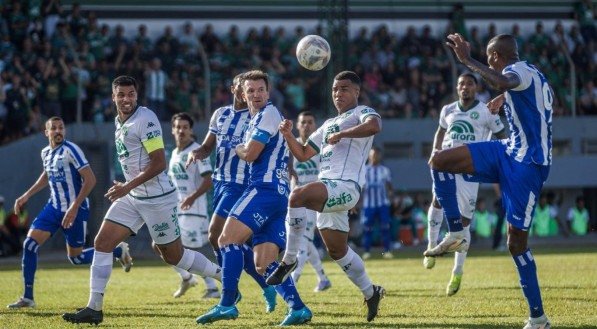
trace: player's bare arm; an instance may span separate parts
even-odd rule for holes
[[[308,144],[304,145],[297,141],[293,133],[292,132],[293,124],[291,120],[286,120],[286,119],[281,122],[279,126],[279,130],[282,135],[286,141],[289,149],[294,158],[299,162],[303,162],[309,159],[318,153],[315,149]]]
[[[162,148],[154,151],[148,154],[150,161],[149,165],[133,179],[127,182],[123,182],[113,181],[114,185],[109,189],[105,196],[112,202],[128,194],[134,188],[144,183],[166,170],[167,166],[164,149]]]
[[[248,163],[251,163],[257,159],[265,147],[265,144],[252,139],[246,144],[240,144],[236,146],[235,152],[240,158]]]
[[[80,169],[79,172],[82,178],[83,182],[80,190],[76,198],[69,207],[66,212],[64,216],[61,224],[63,228],[70,228],[73,224],[77,216],[78,210],[81,205],[85,200],[97,182],[94,174],[90,166],[85,167]]]
[[[376,116],[370,116],[362,123],[346,130],[331,134],[327,137],[327,142],[332,145],[337,143],[343,138],[361,138],[373,136],[381,131],[381,119]]]
[[[498,114],[505,100],[505,94],[501,94],[496,97],[487,103],[487,106],[490,111],[490,113],[494,114]]]
[[[15,214],[20,215],[20,211],[22,207],[26,204],[29,198],[37,193],[47,186],[48,186],[48,178],[46,173],[42,172],[40,176],[37,180],[25,193],[15,200],[14,209]]]
[[[205,138],[200,147],[192,151],[189,156],[186,163],[186,168],[188,168],[190,164],[194,163],[198,160],[202,160],[210,156],[216,144],[216,135],[210,132],[208,132],[205,137]]]
[[[189,210],[191,206],[192,206],[196,199],[203,195],[211,188],[213,184],[211,172],[207,172],[202,175],[203,179],[200,185],[195,192],[188,196],[181,202],[180,206],[181,210]]]
[[[520,84],[520,80],[518,76],[514,74],[506,74],[504,75],[479,62],[471,57],[470,53],[471,49],[470,45],[460,34],[456,33],[457,34],[450,34],[447,38],[452,42],[446,42],[446,45],[452,48],[458,59],[461,62],[473,71],[481,75],[481,76],[492,88],[500,91],[504,91],[512,89],[516,87]]]

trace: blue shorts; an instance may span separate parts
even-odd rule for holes
[[[230,217],[234,217],[249,227],[253,232],[253,246],[268,242],[276,244],[281,250],[285,249],[286,243],[286,239],[285,220],[287,212],[288,200],[288,192],[285,188],[283,193],[279,193],[278,188],[269,186],[249,186],[239,199],[230,212]]]
[[[34,220],[30,228],[48,232],[52,235],[60,228],[62,228],[61,224],[65,213],[55,209],[49,202]],[[87,221],[89,217],[89,209],[79,208],[77,215],[73,224],[70,228],[66,229],[63,228],[63,232],[68,245],[74,248],[82,247],[85,243],[86,227]]]
[[[463,178],[467,181],[490,183],[499,183],[507,221],[513,226],[524,231],[530,228],[535,208],[541,192],[542,187],[549,174],[550,166],[544,166],[531,163],[521,163],[506,153],[506,145],[499,140],[467,144],[472,157],[475,174],[471,175],[463,174]]]
[[[229,216],[230,211],[246,189],[246,185],[230,182],[214,181],[214,196],[213,203],[214,213],[219,216],[225,219]]]
[[[389,225],[391,221],[390,210],[389,206],[380,206],[382,207],[368,208],[364,208],[364,216],[365,216],[363,224],[368,227],[373,227],[376,219],[379,219],[380,225],[384,226],[385,225]]]

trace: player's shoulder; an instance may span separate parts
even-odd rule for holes
[[[376,111],[371,107],[364,105],[359,105],[353,109],[352,112],[352,113],[360,116],[363,115],[378,115]]]
[[[450,113],[454,112],[457,110],[459,110],[458,105],[458,101],[457,101],[450,103],[443,106],[440,113],[444,113],[446,115]]]
[[[83,152],[79,146],[75,143],[68,140],[65,140],[63,144],[63,147],[70,152],[77,153],[83,153]]]
[[[216,117],[219,117],[223,115],[224,114],[233,113],[233,104],[229,104],[218,108],[215,110],[213,115]]]
[[[50,145],[49,145],[45,147],[41,150],[41,155],[45,157],[52,149]]]

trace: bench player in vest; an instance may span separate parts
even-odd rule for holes
[[[15,302],[6,306],[12,309],[30,307],[35,307],[33,291],[35,274],[37,266],[37,256],[39,247],[61,227],[65,237],[68,258],[73,265],[91,264],[95,249],[91,248],[84,249],[87,222],[89,215],[89,203],[87,197],[95,185],[96,181],[94,174],[81,149],[75,144],[65,139],[66,131],[63,120],[58,117],[52,117],[45,122],[45,134],[48,138],[50,144],[42,150],[43,171],[37,181],[22,195],[15,201],[14,208],[15,214],[19,215],[22,209],[29,199],[48,185],[51,193],[48,202],[32,223],[23,245],[22,270],[24,282],[24,295]],[[127,273],[130,269],[132,263],[127,244],[123,242],[113,249],[113,256],[119,260]]]
[[[485,104],[476,100],[477,79],[472,73],[465,73],[458,76],[457,87],[458,101],[445,105],[440,112],[439,125],[434,137],[433,148],[434,152],[466,144],[490,140],[493,133],[497,139],[503,139],[507,137],[505,128],[498,115],[491,113]],[[462,218],[463,231],[467,240],[471,241],[470,226],[478,196],[479,183],[465,181],[462,174],[455,174],[457,199]],[[437,245],[439,232],[444,216],[440,203],[434,197],[428,211],[428,249],[432,249]],[[456,294],[460,288],[467,251],[456,251],[454,259],[454,266],[451,277],[446,290],[448,297]],[[435,266],[436,257],[424,257],[423,265],[429,270]]]

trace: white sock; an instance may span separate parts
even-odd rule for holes
[[[442,208],[436,208],[432,205],[430,205],[428,211],[428,247],[431,248],[436,247],[437,243],[442,222],[443,222],[443,213]]]
[[[183,256],[181,258],[179,262],[176,266],[194,274],[197,274],[203,277],[211,277],[221,282],[221,268],[216,264],[212,262],[199,252],[184,248]]]
[[[372,297],[374,292],[372,283],[365,270],[364,263],[360,256],[353,251],[349,246],[348,251],[346,255],[342,258],[335,261],[343,270],[347,275],[352,282],[359,288],[367,300]]]
[[[320,257],[319,258],[319,253],[313,242],[308,241],[307,248],[308,246],[308,259],[317,274],[319,282],[328,280],[327,276],[325,274]]]
[[[104,293],[112,271],[113,257],[113,252],[107,253],[96,251],[94,253],[90,274],[90,295],[87,307],[97,311],[102,310]]]
[[[286,219],[286,229],[287,235],[286,246],[286,250],[282,260],[286,264],[291,264],[296,262],[298,253],[302,242],[307,223],[306,214],[306,208],[304,207],[296,208],[288,207],[288,213]]]
[[[463,267],[467,254],[467,252],[455,252],[455,258],[453,272],[455,274],[462,274],[463,272]],[[470,226],[467,226],[463,228],[463,231],[466,239],[470,242],[471,235],[470,232]]]
[[[297,261],[297,266],[291,275],[296,285],[301,275],[305,265],[308,259],[308,254],[307,249],[306,251],[308,241],[304,236],[301,242],[301,246],[299,248],[299,252],[296,259]]]
[[[209,290],[213,290],[218,289],[216,282],[217,282],[214,278],[208,277],[203,277],[204,282],[207,289]]]
[[[192,273],[188,272],[188,271],[178,267],[174,266],[171,267],[180,275],[181,279],[186,281],[192,278]]]

